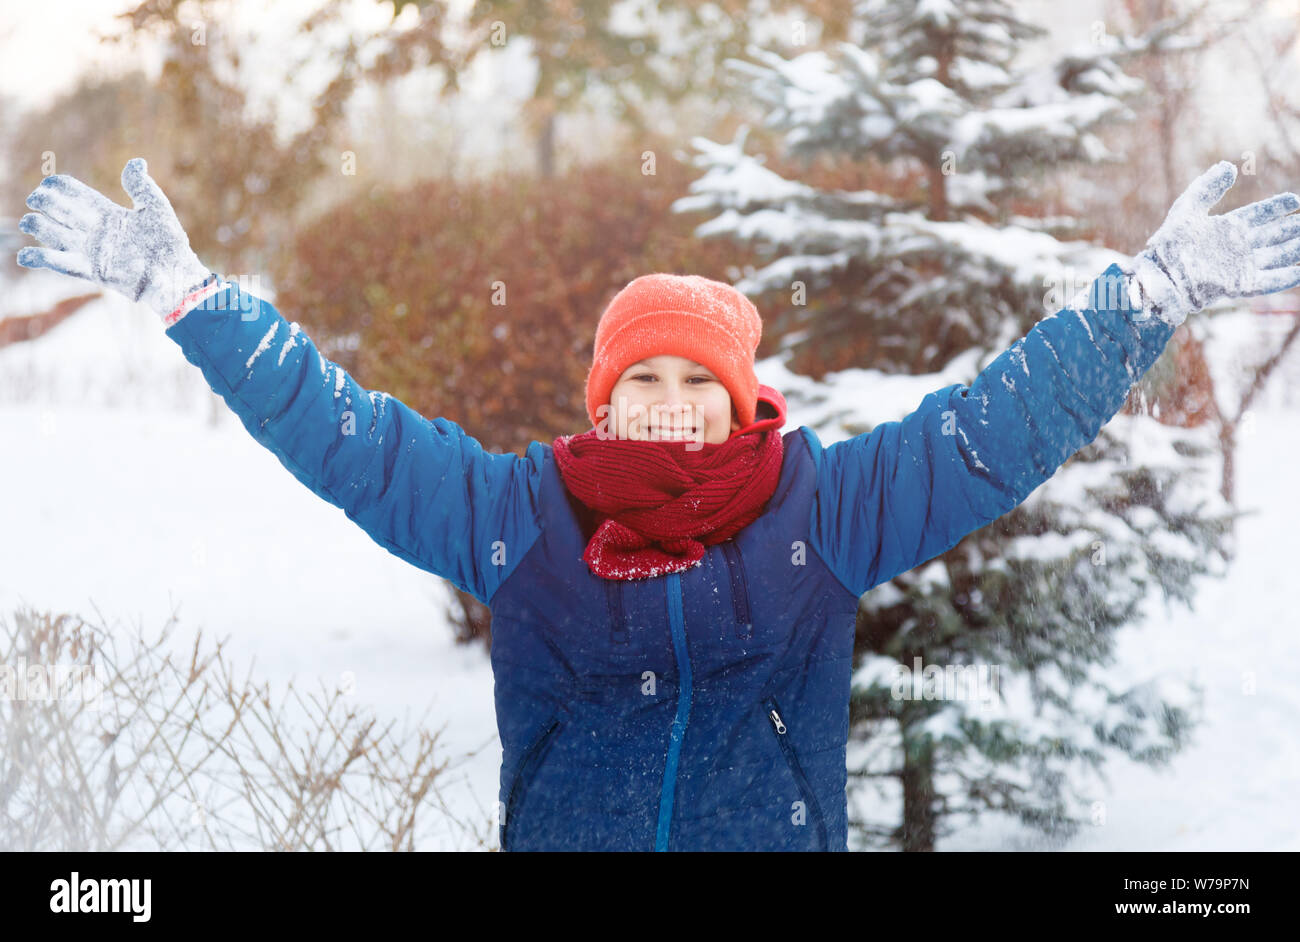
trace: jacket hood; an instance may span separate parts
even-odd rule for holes
[[[759,383],[755,413],[755,421],[749,425],[735,431],[729,437],[780,428],[786,423],[787,404],[782,394],[774,388]]]

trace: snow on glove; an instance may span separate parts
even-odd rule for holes
[[[1220,161],[1203,173],[1175,200],[1166,218],[1132,262],[1132,272],[1142,295],[1142,309],[1177,327],[1189,315],[1224,297],[1235,298],[1278,292],[1300,283],[1300,217],[1286,216],[1300,207],[1300,197],[1287,191],[1220,215],[1210,216],[1208,211],[1236,181],[1237,169],[1230,161]]]
[[[42,242],[47,248],[25,247],[18,251],[17,264],[27,268],[43,267],[112,289],[135,301],[143,301],[165,320],[190,294],[216,278],[196,257],[167,197],[148,174],[145,160],[136,157],[127,163],[121,175],[122,187],[134,202],[133,210],[119,205],[71,175],[59,174],[46,177],[26,200],[26,205],[37,212],[24,215],[17,228]]]

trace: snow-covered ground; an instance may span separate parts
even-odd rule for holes
[[[291,677],[303,691],[318,690],[318,681],[354,684],[354,701],[382,718],[440,730],[440,757],[455,766],[439,779],[447,805],[491,835],[501,753],[496,731],[491,668],[483,648],[457,645],[443,615],[453,596],[445,582],[390,555],[336,509],[307,490],[245,431],[147,309],[109,293],[36,340],[0,348],[0,514],[0,612],[8,623],[19,605],[73,612],[156,636],[174,610],[179,618],[173,638],[183,648],[200,628],[209,642],[229,636],[226,652],[240,678],[251,663],[255,676],[280,690]],[[80,294],[84,285],[43,271],[23,276],[25,311],[37,306],[32,297]]]
[[[0,349],[0,596],[0,611],[8,621],[18,605],[74,612],[156,632],[175,610],[182,645],[201,627],[207,636],[229,636],[228,656],[277,688],[293,676],[300,686],[355,675],[355,699],[381,716],[441,728],[444,759],[475,752],[443,777],[443,798],[458,815],[491,823],[500,761],[488,658],[482,648],[456,646],[442,616],[451,597],[445,582],[388,554],[333,507],[306,490],[237,423],[147,310],[111,295],[94,302],[37,340]],[[1261,511],[1240,523],[1237,561],[1227,580],[1203,583],[1193,613],[1153,601],[1145,625],[1121,634],[1119,655],[1126,665],[1192,678],[1205,687],[1205,710],[1193,745],[1162,771],[1113,759],[1103,821],[1067,845],[1070,850],[1300,850],[1300,682],[1300,620],[1291,597],[1294,561],[1290,543],[1300,512],[1300,491],[1292,483],[1300,452],[1299,354],[1277,373],[1241,444],[1238,487],[1242,504]],[[36,271],[0,288],[0,315],[34,310],[85,287],[64,277]],[[990,818],[940,842],[940,850],[1040,847],[1030,831]]]

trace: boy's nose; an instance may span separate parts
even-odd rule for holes
[[[671,384],[666,384],[659,405],[666,407],[683,407],[687,405],[689,401],[684,390]]]

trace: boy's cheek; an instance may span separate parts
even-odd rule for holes
[[[630,402],[627,397],[621,396],[615,400],[609,428],[621,439],[634,439],[642,434],[648,415],[648,411],[644,405]]]

